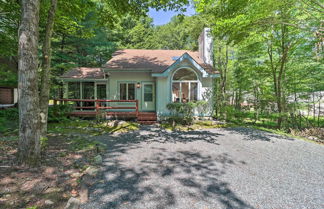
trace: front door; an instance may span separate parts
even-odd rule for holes
[[[142,82],[142,99],[141,103],[142,111],[155,111],[155,86],[154,82]]]

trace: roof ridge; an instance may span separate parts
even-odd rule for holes
[[[134,51],[136,50],[139,51],[179,51],[194,52],[199,52],[197,51],[182,49],[119,49],[115,51],[131,50]]]

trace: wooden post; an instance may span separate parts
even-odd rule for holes
[[[97,99],[96,101],[95,99],[95,103],[96,113],[98,116],[100,104]]]

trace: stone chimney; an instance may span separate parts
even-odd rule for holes
[[[199,56],[205,63],[206,64],[213,65],[213,40],[211,34],[210,35],[211,29],[209,28],[204,28],[198,39],[199,45]]]

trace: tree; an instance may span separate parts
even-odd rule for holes
[[[41,133],[41,137],[46,137],[47,131],[48,106],[49,96],[50,78],[51,56],[52,58],[51,51],[51,40],[53,32],[54,20],[56,12],[57,4],[57,0],[51,0],[51,5],[48,11],[47,23],[45,33],[45,37],[44,42],[42,48],[42,60],[43,60],[41,68],[41,78],[40,83],[41,81],[40,90],[40,99],[39,103],[41,120],[40,127]]]
[[[223,44],[236,48],[235,54],[253,55],[248,57],[249,63],[244,70],[243,74],[254,80],[251,80],[252,86],[248,85],[253,91],[246,91],[246,94],[250,94],[254,95],[254,102],[256,111],[260,107],[270,106],[274,101],[278,115],[277,127],[281,128],[284,121],[286,123],[287,114],[290,111],[288,99],[291,93],[291,82],[293,82],[289,75],[293,75],[297,68],[295,67],[302,65],[297,56],[297,51],[317,39],[317,43],[313,45],[318,49],[318,43],[322,43],[321,38],[317,35],[321,29],[319,9],[321,9],[321,5],[315,0],[310,2],[299,0],[254,0],[250,1],[240,0],[229,0],[215,1],[209,0],[201,1],[197,0],[195,5],[198,11],[208,17],[208,21],[212,28],[215,39],[226,40]],[[236,76],[234,72],[236,70],[235,66],[242,66],[240,62],[248,63],[241,58],[245,56],[235,56],[231,58],[239,64],[231,66],[228,70],[229,74]],[[254,71],[258,71],[261,68],[265,75],[263,83],[259,82]],[[303,53],[308,56],[309,61],[313,59],[313,49],[309,49]],[[259,57],[260,60],[252,63],[253,57]],[[306,82],[310,74],[302,79]],[[263,99],[266,99],[268,104],[264,105]],[[235,84],[244,85],[244,81]],[[270,83],[272,90],[268,91]],[[251,46],[257,46],[254,50]],[[250,48],[252,52],[246,51]],[[317,72],[316,68],[312,69]],[[316,53],[317,57],[320,53]],[[293,59],[295,63],[291,63]]]
[[[19,161],[32,165],[36,163],[40,157],[40,139],[39,108],[38,110],[39,102],[37,77],[38,61],[38,46],[39,24],[39,12],[40,4],[39,0],[21,0],[21,6],[22,10],[21,17],[21,23],[19,29],[19,45],[18,49],[19,63],[18,67],[19,71],[18,88],[19,92]]]
[[[43,58],[41,80],[41,88],[40,97],[38,94],[38,78],[37,74],[38,62],[38,52],[39,28],[43,28],[39,23],[40,13],[40,1],[36,0],[32,1],[28,0],[22,0],[21,5],[22,11],[19,32],[18,52],[19,58],[19,79],[18,83],[19,95],[19,148],[19,157],[20,161],[32,165],[37,163],[40,156],[40,140],[41,129],[43,137],[46,134],[49,91],[49,78],[51,58],[51,39],[53,31],[54,20],[57,4],[57,0],[51,0],[51,5],[48,14],[46,24],[44,44],[42,48]],[[183,4],[187,4],[188,0],[175,0],[167,2],[158,2],[154,0],[131,1],[125,0],[121,1],[119,0],[98,2],[89,0],[85,2],[76,2],[81,5],[73,8],[73,3],[71,8],[65,6],[64,9],[78,8],[89,8],[83,6],[91,4],[97,6],[101,19],[113,20],[117,16],[125,14],[129,12],[135,16],[139,14],[143,14],[151,7],[159,9],[179,9]],[[81,14],[75,11],[71,12],[77,16],[83,16],[85,11],[81,9]],[[71,24],[62,20],[63,25]],[[67,5],[74,1],[68,1]],[[38,107],[40,104],[40,110]]]

